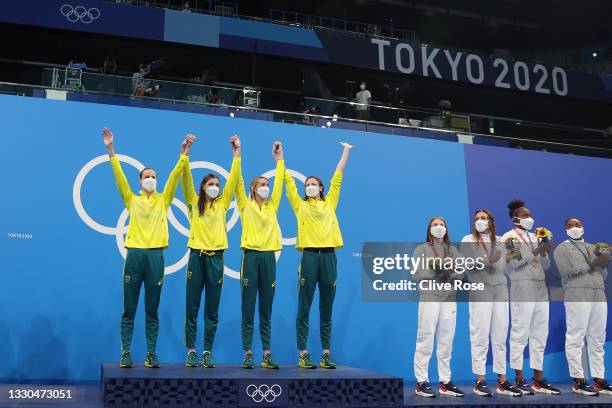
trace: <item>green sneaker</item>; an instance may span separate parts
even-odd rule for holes
[[[202,355],[202,367],[207,368],[214,368],[215,366],[215,362],[211,352],[209,351],[205,351]]]
[[[332,362],[330,357],[330,353],[324,353],[322,356],[320,363],[320,367],[326,369],[336,369],[336,364]]]
[[[187,356],[186,363],[184,364],[188,367],[198,367],[200,364],[197,353],[194,351],[190,351]]]
[[[261,364],[261,367],[269,369],[278,369],[279,365],[273,360],[271,353],[266,353],[268,354],[264,354]]]
[[[160,364],[157,356],[155,353],[147,352],[147,353],[144,364],[146,368],[160,368]]]
[[[131,356],[131,353],[128,351],[123,351],[121,354],[120,362],[119,364],[121,368],[133,368],[134,366]]]
[[[246,352],[244,358],[242,365],[242,368],[247,369],[253,369],[255,366],[253,357],[252,352]]]
[[[298,367],[306,369],[315,369],[316,365],[312,363],[310,355],[308,352],[304,352],[306,353],[301,354],[299,359],[298,366]]]

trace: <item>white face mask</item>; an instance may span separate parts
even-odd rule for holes
[[[430,229],[431,234],[436,238],[438,239],[442,239],[446,234],[447,230],[445,226],[439,225],[435,225],[437,226],[432,226]]]
[[[205,191],[209,198],[213,199],[217,198],[220,189],[218,186],[214,185],[211,185],[206,187]]]
[[[361,84],[360,87],[361,90],[365,90],[366,88],[365,84]]]
[[[475,228],[479,233],[483,233],[488,229],[489,225],[489,224],[488,220],[480,219],[479,219],[475,221]]]
[[[307,185],[305,189],[306,195],[311,198],[318,198],[319,196],[320,189],[319,186],[315,185]]]
[[[270,190],[268,186],[261,186],[263,187],[259,187],[256,191],[257,195],[262,199],[266,200],[269,196]]]
[[[152,178],[153,177],[149,177],[142,180],[142,188],[149,193],[151,193],[155,191],[156,187],[156,179]]]
[[[534,222],[533,218],[529,217],[530,218],[519,218],[519,225],[526,230],[530,230],[533,226]]]
[[[583,237],[584,232],[584,228],[575,227],[569,228],[571,229],[566,230],[567,235],[571,238],[575,240],[577,240]]]

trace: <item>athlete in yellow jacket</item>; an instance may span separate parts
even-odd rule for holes
[[[297,237],[296,248],[303,252],[300,263],[298,277],[299,292],[298,311],[296,320],[297,344],[300,351],[299,368],[317,368],[312,362],[307,349],[309,314],[316,286],[319,286],[320,329],[323,352],[320,364],[321,368],[336,368],[330,357],[330,349],[332,322],[332,308],[336,290],[337,264],[335,249],[344,246],[336,214],[343,174],[350,150],[353,146],[342,142],[343,152],[330,183],[330,191],[324,194],[324,186],[320,178],[312,175],[305,180],[305,198],[300,197],[295,182],[286,169],[284,177],[287,197],[297,219]]]
[[[236,197],[242,223],[241,247],[243,253],[241,268],[242,328],[242,341],[245,355],[242,367],[249,369],[254,368],[252,349],[254,310],[259,291],[259,309],[260,331],[263,348],[262,367],[274,369],[278,368],[272,357],[270,350],[271,344],[271,323],[272,307],[276,284],[276,265],[275,252],[282,249],[282,238],[277,216],[279,206],[282,195],[284,172],[284,164],[282,146],[280,142],[275,142],[273,147],[272,154],[276,162],[274,185],[271,194],[268,179],[261,176],[256,177],[251,181],[249,196],[247,196],[240,168],[240,180],[237,186]]]
[[[145,361],[145,367],[159,367],[159,361],[155,352],[159,326],[158,309],[164,274],[163,249],[168,246],[167,212],[175,194],[191,143],[196,138],[189,134],[182,143],[180,159],[170,174],[162,192],[158,193],[156,189],[157,179],[156,172],[150,168],[146,168],[141,171],[139,178],[142,189],[139,195],[133,193],[123,172],[113,146],[114,136],[106,127],[103,131],[103,138],[120,194],[129,213],[130,217],[125,244],[127,251],[123,275],[123,296],[124,302],[121,323],[121,367],[134,367],[130,352],[133,333],[134,321],[140,291],[143,283],[145,287],[145,298],[147,353]]]
[[[234,156],[228,180],[220,195],[220,179],[214,174],[205,175],[196,193],[188,160],[183,163],[184,168],[182,180],[182,187],[187,205],[190,224],[190,234],[188,244],[190,253],[186,277],[186,306],[185,329],[185,344],[188,350],[186,366],[195,367],[200,365],[195,347],[195,339],[197,331],[197,317],[203,289],[205,290],[204,331],[204,349],[201,363],[204,368],[213,368],[215,364],[211,353],[218,322],[218,311],[222,289],[224,268],[223,253],[228,247],[226,228],[226,217],[239,177],[240,158],[238,137],[233,135],[230,139],[234,152]]]

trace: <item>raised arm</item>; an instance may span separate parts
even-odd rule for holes
[[[299,209],[300,203],[302,199],[300,197],[294,180],[287,168],[285,168],[283,177],[285,185],[286,193],[289,202],[291,207],[296,215]]]
[[[229,176],[226,184],[223,189],[222,196],[223,203],[225,208],[229,208],[231,201],[232,197],[236,191],[236,189],[239,179],[239,169],[241,166],[241,146],[240,139],[237,135],[233,135],[230,139],[230,143],[232,146],[233,154],[233,158]]]
[[[271,196],[270,201],[274,207],[277,213],[279,207],[282,196],[282,192],[284,175],[285,168],[284,163],[284,154],[283,150],[282,145],[279,141],[275,141],[272,152],[272,154],[276,162],[276,168],[275,175],[274,184]]]
[[[346,163],[348,159],[350,149],[354,147],[346,142],[339,143],[343,146],[343,151],[340,159],[337,165],[336,170],[330,182],[330,188],[328,193],[325,199],[331,202],[334,208],[337,208],[339,198],[342,181],[343,174]]]
[[[134,195],[130,188],[129,184],[120,164],[120,163],[116,156],[113,143],[114,143],[114,135],[108,128],[104,128],[102,132],[103,140],[109,156],[110,162],[119,192],[126,208],[130,209],[131,201]]]
[[[162,193],[166,207],[170,207],[171,204],[176,192],[181,174],[185,169],[184,162],[188,160],[188,156],[192,143],[197,139],[193,134],[188,134],[183,141],[181,145],[181,152],[179,160],[171,172],[165,185]]]
[[[354,146],[349,144],[349,143],[344,142],[340,142],[340,143],[343,147],[343,151],[340,159],[338,163],[336,168],[336,172],[343,172],[346,165],[347,159],[348,161],[349,152]]]
[[[237,167],[238,176],[238,180],[236,185],[235,194],[239,211],[242,211],[248,203],[248,196],[246,192],[242,171],[241,161]],[[237,150],[233,152],[238,155],[239,158],[241,155],[241,145],[239,145]]]
[[[190,151],[192,144],[195,140],[195,136],[193,136],[193,140],[185,146],[182,150],[185,156],[185,158],[182,164],[183,168],[181,180],[181,185],[186,203],[188,205],[197,199],[197,194],[195,189],[192,175],[190,167],[189,156]]]

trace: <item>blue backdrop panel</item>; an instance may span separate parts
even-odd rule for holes
[[[192,163],[204,167],[193,170],[196,183],[205,173],[229,171],[231,160],[228,137],[235,133],[243,137],[243,169],[246,182],[274,167],[270,152],[274,139],[284,142],[287,166],[305,175],[320,175],[326,182],[331,176],[341,152],[338,141],[345,140],[357,146],[351,153],[342,189],[338,215],[346,246],[338,251],[339,277],[334,316],[333,353],[340,363],[402,376],[413,382],[412,357],[416,335],[417,304],[405,303],[370,303],[360,301],[361,244],[365,241],[423,241],[427,222],[431,216],[446,216],[451,236],[457,239],[469,232],[471,213],[477,207],[490,208],[497,214],[501,231],[510,228],[503,206],[516,195],[526,199],[539,225],[549,226],[558,237],[562,237],[562,220],[571,213],[584,217],[590,239],[604,240],[611,221],[600,216],[609,210],[609,191],[601,188],[601,175],[610,174],[611,161],[483,146],[467,146],[445,141],[267,122],[246,119],[130,107],[0,96],[0,107],[7,118],[0,123],[5,153],[0,169],[5,174],[0,224],[2,235],[0,266],[3,272],[0,303],[0,380],[97,380],[100,362],[119,358],[119,320],[121,312],[121,275],[123,259],[118,248],[116,230],[123,209],[99,133],[105,125],[115,131],[117,152],[157,170],[162,185],[178,158],[180,141],[188,131],[200,136],[192,152]],[[185,354],[182,344],[185,290],[184,285],[187,222],[179,201],[172,208],[177,219],[170,227],[170,243],[165,259],[172,272],[166,276],[160,309],[159,353],[163,362],[182,362]],[[231,276],[240,266],[240,224],[232,210],[228,213],[230,247],[225,257],[228,270],[223,291],[219,331],[214,351],[219,363],[241,362],[239,285]],[[296,362],[295,323],[299,253],[290,245],[284,247],[278,263],[278,287],[273,316],[273,350],[280,363],[292,364]],[[452,363],[454,380],[471,379],[467,304],[459,305]],[[562,350],[564,328],[562,304],[553,307],[546,365],[553,380],[564,379],[567,368]],[[278,215],[284,238],[296,236],[295,218],[284,198]],[[144,358],[144,317],[141,303],[136,323],[133,353],[138,362]],[[312,308],[310,346],[312,353],[320,353],[317,301]],[[137,169],[127,163],[122,164],[133,189],[138,191]],[[430,367],[432,380],[436,379],[435,357]],[[261,347],[256,329],[254,349]],[[82,184],[73,187],[80,173]],[[183,200],[180,187],[176,199]]]
[[[105,227],[91,228],[76,211],[72,191],[77,175],[89,161],[105,153],[99,132],[106,125],[115,131],[117,151],[157,170],[162,184],[178,157],[180,141],[188,131],[200,136],[192,154],[192,161],[208,161],[229,170],[231,159],[228,137],[235,133],[242,136],[244,148],[243,170],[247,180],[273,168],[271,145],[276,138],[284,142],[288,167],[305,175],[316,174],[329,181],[341,152],[339,141],[345,140],[357,146],[352,153],[345,176],[338,213],[346,245],[339,253],[339,281],[335,309],[333,345],[335,358],[345,364],[411,377],[411,359],[416,333],[416,304],[361,303],[360,298],[360,252],[363,240],[422,240],[428,218],[436,213],[448,217],[451,231],[467,231],[467,193],[462,146],[454,143],[248,120],[137,108],[1,96],[0,107],[7,115],[0,128],[5,138],[5,157],[0,168],[6,176],[1,207],[6,216],[0,220],[3,237],[0,266],[5,273],[0,295],[0,379],[50,379],[93,380],[99,376],[99,363],[119,358],[119,320],[121,312],[121,272],[123,263],[114,232],[123,209],[108,162],[103,162],[86,173],[80,191],[82,205],[91,220]],[[286,245],[278,262],[278,287],[273,319],[273,347],[278,360],[285,364],[296,362],[295,327],[298,251]],[[160,309],[159,353],[163,361],[181,362],[185,354],[182,344],[184,310],[184,267],[166,277]],[[220,325],[214,353],[220,363],[241,362],[239,286],[237,280],[227,277],[222,296]],[[170,226],[170,247],[166,252],[166,265],[175,265],[185,254],[186,237]],[[237,271],[240,263],[240,223],[229,230],[230,247],[226,256],[226,266]],[[295,218],[284,198],[278,215],[284,238],[295,237]],[[136,323],[133,354],[138,361],[144,358],[143,312],[141,303]],[[310,347],[315,354],[320,353],[317,304],[313,305]],[[124,162],[124,168],[133,189],[137,190],[137,170]],[[188,225],[179,208],[172,207],[182,227]],[[199,169],[193,172],[197,181],[209,170]],[[453,364],[459,369],[466,357],[458,356]],[[458,337],[467,337],[467,329],[459,331]],[[445,164],[433,167],[432,158]],[[255,350],[261,346],[256,333]],[[180,188],[176,198],[183,200]]]
[[[601,176],[612,173],[612,161],[608,159],[576,156],[475,145],[465,145],[465,154],[469,204],[469,214],[465,215],[471,218],[476,210],[482,208],[488,209],[495,214],[498,236],[513,228],[506,205],[513,199],[518,198],[526,201],[526,205],[532,212],[536,227],[542,226],[552,230],[556,243],[567,239],[564,226],[565,219],[578,216],[585,223],[585,238],[591,242],[610,242],[610,233],[612,222],[609,216],[612,200],[612,192]],[[562,302],[551,302],[550,307],[549,335],[546,349],[545,368],[549,377],[563,379],[569,376],[564,352],[565,342],[565,314]],[[557,277],[555,270],[550,270],[548,280],[556,283]],[[612,362],[612,357],[607,352],[606,365]],[[612,314],[608,312],[608,325],[612,320]],[[612,331],[608,331],[606,339],[612,338]],[[608,342],[606,350],[611,346]]]

